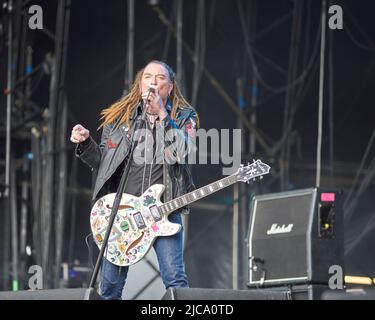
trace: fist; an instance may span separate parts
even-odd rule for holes
[[[90,135],[89,130],[88,130],[81,125],[79,124],[78,124],[73,127],[70,139],[73,143],[81,143],[88,139]]]

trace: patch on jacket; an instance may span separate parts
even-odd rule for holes
[[[108,139],[107,142],[107,148],[110,149],[117,148],[118,144],[114,143],[113,143],[111,139]]]
[[[188,135],[192,138],[194,138],[196,133],[196,123],[193,118],[190,118],[186,124],[185,127],[185,129]]]

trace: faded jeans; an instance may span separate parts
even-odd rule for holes
[[[162,280],[166,289],[170,287],[188,287],[187,277],[185,271],[183,257],[183,230],[179,230],[181,231],[172,236],[164,236],[156,238],[153,246],[156,253]],[[101,274],[100,293],[103,299],[114,300],[121,300],[123,290],[126,280],[129,267],[121,267],[113,264],[106,259],[104,257],[101,268]],[[171,222],[178,223],[182,225],[180,213],[173,213],[168,217]]]

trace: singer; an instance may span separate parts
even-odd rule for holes
[[[132,129],[136,121],[142,118],[142,114],[146,114],[145,121],[141,121],[144,135],[135,135],[140,138],[133,145],[144,145],[144,152],[139,153],[130,164],[130,169],[127,179],[126,193],[139,196],[151,185],[159,183],[164,184],[165,188],[162,201],[168,201],[195,189],[188,164],[182,160],[194,147],[195,134],[199,121],[197,113],[182,95],[175,78],[175,74],[171,67],[164,62],[153,60],[137,73],[132,88],[128,94],[101,112],[101,123],[99,127],[102,131],[101,141],[99,145],[95,142],[86,128],[78,124],[73,127],[70,140],[76,144],[76,154],[83,162],[87,164],[96,175],[96,180],[92,197],[93,201],[109,193],[115,193],[119,184],[124,169],[134,133]],[[158,237],[153,244],[157,256],[161,276],[166,289],[170,287],[189,287],[183,259],[183,233],[181,231],[173,236]],[[104,257],[101,267],[100,286],[100,294],[105,299],[121,299],[128,272],[128,267],[121,267],[113,264]],[[172,129],[179,129],[178,139],[183,139],[183,143],[187,146],[187,152],[178,154],[165,147],[166,132]],[[186,207],[168,216],[170,221],[181,224],[181,213],[186,213],[190,209]],[[169,161],[155,161],[162,159]]]

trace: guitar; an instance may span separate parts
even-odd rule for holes
[[[254,162],[245,166],[241,165],[237,172],[233,174],[179,197],[165,203],[162,203],[160,199],[165,187],[161,184],[155,184],[150,187],[139,197],[124,193],[121,199],[120,204],[110,235],[105,254],[105,257],[114,264],[120,266],[128,266],[137,263],[147,254],[156,238],[160,236],[169,236],[178,233],[181,229],[181,225],[176,223],[171,223],[167,218],[169,214],[185,206],[233,184],[239,181],[250,183],[251,179],[261,178],[265,175],[269,173],[270,167],[259,160],[254,161]],[[116,193],[111,193],[97,200],[92,208],[90,218],[90,223],[95,242],[100,249],[103,242],[110,217],[112,207]]]

